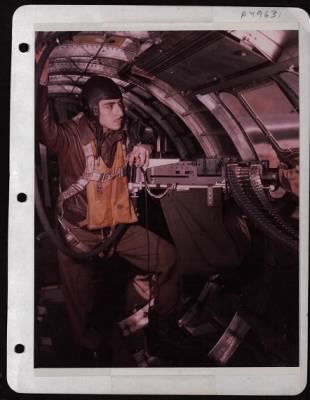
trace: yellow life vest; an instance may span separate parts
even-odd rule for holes
[[[122,143],[118,141],[112,168],[108,168],[100,156],[96,161],[95,159],[94,173],[105,174],[118,175],[111,179],[101,181],[97,181],[90,180],[86,186],[87,200],[88,205],[87,210],[86,225],[89,230],[109,227],[113,227],[118,224],[123,223],[132,223],[137,222],[137,217],[128,193],[128,183],[127,176],[119,176],[118,171],[125,166],[125,162]],[[92,146],[95,155],[95,144],[93,141]]]

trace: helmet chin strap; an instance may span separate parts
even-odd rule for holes
[[[103,129],[102,128],[98,122],[96,122],[96,130],[95,134],[96,142],[96,154],[95,158],[98,159],[101,155],[101,149],[104,139]]]
[[[93,108],[93,113],[95,125],[95,130],[96,150],[96,154],[95,158],[98,159],[101,155],[101,150],[103,142],[104,142],[105,136],[103,129],[104,128],[100,125],[99,118],[99,109],[97,105],[96,104]]]

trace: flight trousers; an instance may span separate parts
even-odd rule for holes
[[[156,283],[154,293],[156,309],[159,316],[164,319],[168,319],[174,316],[178,305],[180,290],[180,278],[176,266],[176,252],[173,245],[156,234],[137,224],[131,224],[115,246],[115,253],[132,264],[144,274],[154,274]],[[95,350],[103,346],[105,338],[104,333],[98,330],[93,320],[94,308],[98,307],[96,293],[98,289],[98,282],[96,282],[96,273],[98,266],[98,259],[95,266],[92,262],[77,260],[59,252],[59,269],[63,288],[65,303],[71,324],[77,344],[88,349]],[[72,225],[75,234],[82,242],[91,247],[97,246],[102,240],[101,236]],[[101,261],[104,269],[105,257]]]

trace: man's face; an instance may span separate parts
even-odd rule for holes
[[[122,126],[124,117],[124,113],[122,100],[119,98],[117,99],[100,100],[98,104],[99,118],[99,122],[103,129],[108,129],[114,131],[119,130]]]

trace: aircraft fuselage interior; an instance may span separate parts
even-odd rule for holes
[[[169,355],[167,366],[190,367],[242,367],[299,366],[299,96],[298,31],[192,31],[112,31],[36,32],[36,52],[42,55],[36,65],[36,88],[38,88],[44,65],[48,61],[48,99],[50,112],[59,125],[74,117],[81,111],[80,91],[91,76],[105,76],[112,79],[121,89],[126,119],[125,123],[126,139],[129,144],[146,143],[152,148],[148,169],[127,168],[129,194],[139,217],[138,223],[164,238],[175,246],[182,289],[180,301],[179,328],[198,351],[181,346]],[[57,235],[54,211],[59,189],[59,168],[57,159],[42,142],[38,126],[36,132],[36,169],[35,272],[35,367],[68,367],[93,366],[93,361],[76,349],[66,309],[61,277],[58,270],[58,257],[65,247],[64,241]],[[148,287],[149,279],[115,254],[104,261],[98,278],[98,326],[112,329],[113,359],[110,366],[146,367],[156,365],[156,360],[148,354],[141,332],[148,326],[146,307],[151,297]]]

